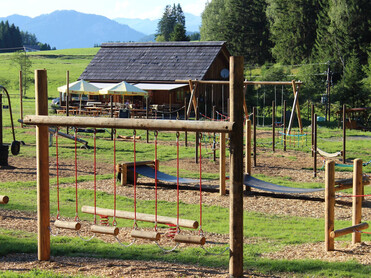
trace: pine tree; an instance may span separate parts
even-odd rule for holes
[[[227,20],[226,0],[214,0],[207,3],[204,10],[202,14],[202,24],[200,28],[200,35],[202,41],[226,41],[228,31],[226,26]]]
[[[227,38],[231,51],[236,55],[240,55],[244,56],[247,63],[250,64],[262,64],[267,61],[271,61],[271,57],[269,51],[270,46],[268,24],[266,17],[266,4],[264,1],[254,0],[227,0],[228,21],[227,24],[228,29]]]
[[[202,15],[201,40],[220,40],[227,41],[229,49],[233,55],[241,55],[245,57],[245,61],[249,64],[261,64],[272,59],[269,50],[270,46],[268,25],[265,13],[266,5],[265,1],[253,0],[214,0],[207,5]]]
[[[175,3],[172,8],[170,5],[166,5],[163,15],[158,24],[158,28],[156,36],[156,41],[161,41],[182,40],[190,40],[186,35],[185,22],[185,16],[179,3],[176,7]],[[176,32],[176,34],[172,33]]]
[[[319,8],[315,0],[267,0],[268,4],[267,13],[270,23],[271,38],[274,45],[272,49],[272,54],[276,61],[282,63],[287,63],[292,64],[299,63],[311,57],[311,55],[316,36],[316,15]]]

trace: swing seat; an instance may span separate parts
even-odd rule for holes
[[[0,195],[0,204],[7,204],[9,201],[9,197],[8,196],[4,196]]]
[[[91,228],[91,232],[96,233],[103,234],[107,234],[117,236],[119,233],[119,228],[114,226],[108,226],[92,225]]]
[[[174,241],[178,243],[186,243],[191,244],[204,245],[206,242],[206,238],[202,236],[193,236],[177,234],[174,238]]]
[[[74,221],[63,221],[57,220],[54,222],[54,226],[58,228],[64,229],[68,229],[77,231],[80,230],[81,226],[82,225],[78,222]]]
[[[147,231],[137,230],[133,230],[131,233],[131,237],[135,238],[146,239],[153,241],[159,241],[161,236],[161,234],[155,231]]]

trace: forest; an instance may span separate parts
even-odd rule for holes
[[[307,101],[317,103],[325,102],[331,91],[331,105],[333,111],[345,104],[351,107],[363,107],[371,105],[371,51],[370,47],[371,31],[371,6],[369,0],[213,0],[208,2],[202,15],[202,24],[200,28],[201,41],[226,41],[231,55],[244,55],[246,71],[246,78],[250,80],[301,80],[304,84],[301,91],[302,103]],[[274,100],[275,94],[273,88],[267,88],[264,93],[266,104]],[[253,103],[259,103],[256,92],[250,92],[248,102]]]

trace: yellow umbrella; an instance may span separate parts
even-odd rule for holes
[[[147,96],[148,94],[149,93],[139,88],[124,81],[107,88],[103,89],[99,91],[99,94],[104,95],[121,95],[140,96]]]
[[[69,93],[72,94],[81,94],[98,95],[99,93],[99,88],[91,84],[84,80],[80,80],[69,84]],[[58,87],[58,91],[64,93],[67,91],[67,85],[62,85],[64,86]]]

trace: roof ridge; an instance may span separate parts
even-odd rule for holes
[[[130,47],[183,47],[190,46],[194,47],[196,46],[200,47],[205,46],[209,47],[212,46],[221,46],[225,45],[226,41],[215,41],[193,42],[186,42],[180,41],[182,42],[146,42],[118,43],[102,43],[101,46],[103,48],[109,48]]]

